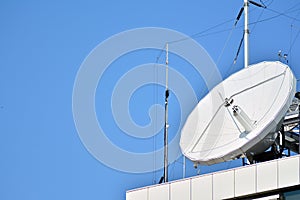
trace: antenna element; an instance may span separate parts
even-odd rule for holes
[[[169,95],[168,82],[168,42],[166,45],[166,77],[165,100],[165,116],[164,133],[164,181],[165,183],[168,182],[168,126],[169,128],[168,119],[168,99]]]

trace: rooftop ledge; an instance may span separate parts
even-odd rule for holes
[[[126,200],[189,200],[196,200],[203,199],[207,200],[256,198],[266,195],[273,195],[280,192],[290,191],[300,189],[300,158],[299,154],[294,156],[279,159],[231,169],[216,172],[188,178],[157,185],[149,186],[132,190],[126,191]]]

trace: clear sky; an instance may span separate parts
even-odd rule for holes
[[[162,174],[161,170],[145,173],[133,173],[125,172],[124,167],[134,163],[138,171],[144,170],[133,160],[122,158],[103,147],[101,143],[93,142],[101,155],[108,155],[112,162],[118,161],[118,166],[110,166],[105,160],[97,159],[82,141],[74,119],[73,91],[77,76],[84,61],[99,44],[114,35],[130,29],[150,27],[166,28],[190,36],[205,49],[215,63],[223,79],[243,66],[243,49],[239,55],[236,65],[232,65],[242,35],[243,17],[233,30],[234,20],[243,4],[243,0],[179,1],[114,1],[98,1],[94,0],[82,1],[19,1],[0,1],[0,143],[0,199],[28,199],[33,200],[46,199],[109,199],[113,200],[124,199],[126,190],[157,183]],[[129,99],[116,95],[117,105],[127,105],[126,109],[137,127],[145,126],[152,123],[153,135],[128,135],[119,124],[129,119],[122,115],[119,122],[115,121],[118,114],[112,114],[112,103],[113,91],[122,77],[137,66],[150,63],[153,68],[152,81],[157,82],[162,77],[159,64],[163,64],[165,54],[158,49],[145,48],[121,55],[110,63],[98,84],[95,93],[95,114],[107,138],[116,146],[129,152],[146,153],[162,148],[163,143],[161,126],[163,117],[160,107],[154,109],[152,118],[147,114],[150,107],[155,104],[164,105],[164,89],[162,85],[148,83],[131,93]],[[289,65],[298,79],[300,78],[300,36],[300,2],[293,0],[261,0],[269,7],[265,9],[250,6],[250,65],[265,60],[278,60],[278,50],[288,54]],[[189,81],[198,101],[207,91],[204,81],[205,77],[201,77],[191,64],[170,52],[170,68],[176,70]],[[169,99],[170,105],[170,141],[180,132],[181,112],[181,101],[173,94],[183,89],[174,83],[170,77],[170,86],[174,87]],[[240,160],[206,167],[200,166],[200,173],[206,173],[240,165]],[[182,158],[170,164],[170,180],[182,178]],[[114,48],[99,46],[105,50],[97,59],[101,61],[107,58],[106,50],[116,52],[141,38],[115,44]],[[161,154],[153,154],[149,167],[155,169],[156,164],[162,163]],[[187,162],[186,176],[195,176],[199,171],[192,168],[192,163]],[[129,80],[148,80],[150,74],[142,73]],[[186,46],[191,39],[177,42]],[[175,47],[170,44],[170,51]]]

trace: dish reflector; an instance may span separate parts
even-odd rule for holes
[[[296,80],[292,72],[288,66],[280,62],[262,62],[243,69],[229,77],[209,92],[198,104],[188,117],[181,133],[180,146],[184,155],[191,160],[200,164],[209,165],[234,159],[241,157],[254,155],[263,152],[273,144],[276,138],[283,119],[293,99],[296,88]]]

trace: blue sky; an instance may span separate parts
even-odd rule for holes
[[[0,3],[0,116],[0,199],[125,199],[125,191],[131,189],[157,183],[163,171],[138,174],[122,172],[111,168],[97,160],[87,150],[81,141],[74,123],[72,108],[72,98],[74,83],[82,62],[96,46],[113,35],[130,29],[148,27],[158,27],[171,29],[187,35],[195,35],[194,40],[204,47],[216,64],[223,78],[241,68],[243,64],[243,50],[241,52],[236,65],[232,65],[242,34],[243,18],[238,24],[236,28],[230,31],[239,10],[242,6],[242,0],[210,1],[127,1],[0,1]],[[300,78],[300,61],[298,57],[300,49],[300,3],[293,0],[263,0],[269,8],[265,10],[251,6],[250,13],[250,64],[266,60],[278,60],[277,52],[281,50],[289,54],[288,59],[296,78]],[[162,147],[162,130],[154,137],[146,139],[137,139],[124,134],[113,120],[109,107],[111,91],[116,81],[124,74],[138,65],[155,62],[161,51],[145,49],[122,56],[111,65],[99,83],[96,94],[96,111],[98,119],[104,128],[108,138],[119,147],[136,152],[149,152]],[[130,99],[129,108],[133,120],[141,126],[149,124],[148,108],[153,104],[163,105],[164,97],[164,87],[151,84],[143,87],[135,92]],[[199,101],[207,91],[204,81],[187,62],[174,54],[170,54],[170,67],[187,77],[196,93]],[[178,100],[171,93],[170,100],[170,138],[177,132],[180,112]],[[200,166],[201,174],[240,165],[240,160],[207,167]],[[182,178],[182,159],[170,165],[170,180]],[[192,163],[188,162],[186,176],[195,176],[197,171],[192,167]],[[209,28],[227,21],[229,22],[204,32]],[[164,54],[162,54],[158,63],[164,63]],[[148,75],[136,77],[142,79]],[[158,122],[162,117],[156,116]],[[103,154],[111,154],[104,150]]]

